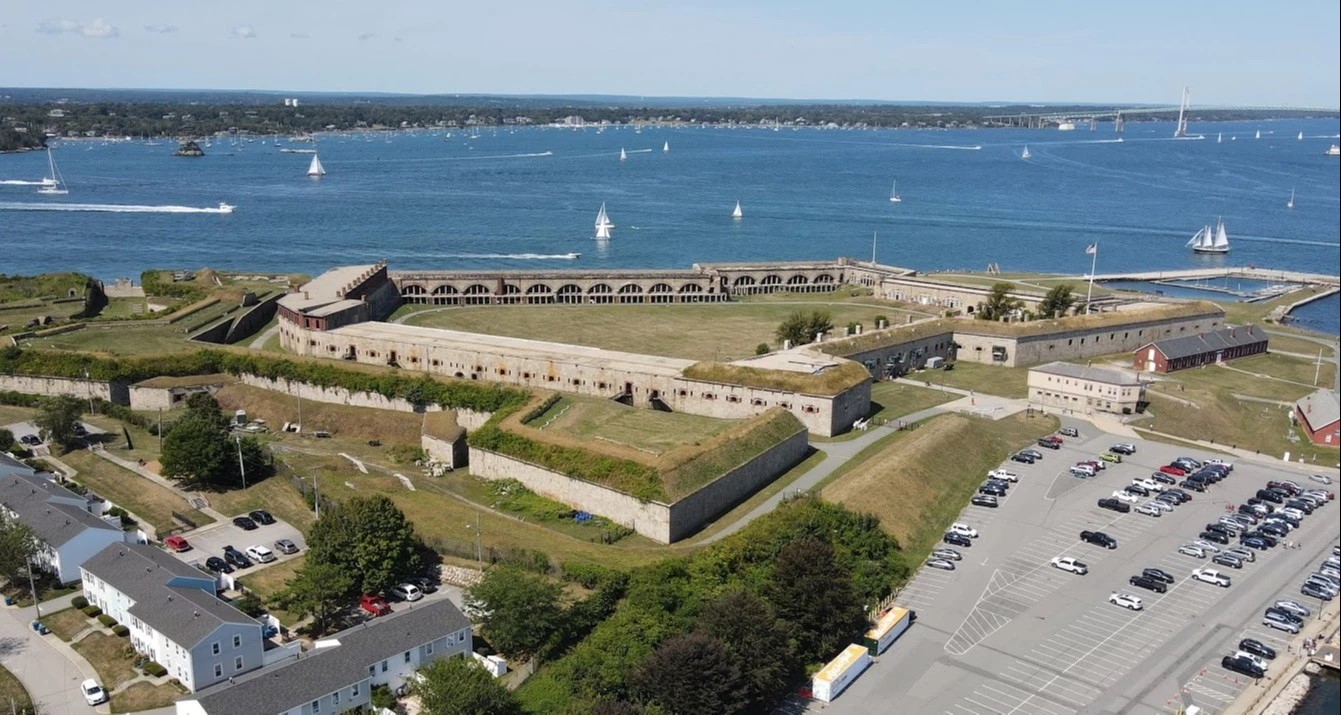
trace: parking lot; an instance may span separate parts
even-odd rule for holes
[[[24,421],[1,426],[0,429],[5,429],[11,432],[16,440],[22,442],[25,447],[46,454],[46,445],[40,441],[40,430],[32,421]],[[104,434],[103,430],[87,422],[78,422],[84,429],[86,434],[90,436]],[[30,438],[38,440],[35,444],[24,440]]]
[[[997,508],[968,506],[958,519],[981,533],[951,572],[922,567],[896,600],[917,612],[917,623],[826,711],[832,713],[887,713],[891,702],[902,702],[904,711],[977,715],[1001,713],[1171,712],[1181,704],[1197,704],[1209,713],[1223,710],[1253,680],[1221,668],[1220,659],[1249,636],[1283,652],[1289,635],[1260,626],[1263,608],[1279,598],[1292,598],[1317,611],[1319,602],[1298,593],[1304,574],[1315,569],[1341,537],[1335,502],[1322,507],[1288,537],[1302,544],[1297,550],[1279,547],[1257,553],[1257,560],[1236,569],[1178,553],[1179,546],[1195,539],[1205,523],[1214,522],[1274,478],[1308,482],[1307,475],[1288,468],[1238,461],[1232,475],[1173,511],[1158,517],[1100,509],[1096,502],[1178,456],[1211,457],[1203,450],[1102,435],[1089,423],[1066,421],[1083,433],[1057,450],[1039,449],[1045,456],[1035,464],[1006,463],[1005,467],[1021,476]],[[1072,477],[1067,470],[1078,460],[1093,457],[1117,442],[1135,442],[1137,453],[1087,479]],[[1151,567],[1166,571],[1175,578],[1163,594],[1128,585],[1129,577]],[[1190,578],[1193,569],[1213,566],[1232,578],[1226,589]],[[1111,550],[1079,541],[1080,530],[1103,531],[1117,540],[1118,548]],[[1076,557],[1090,568],[1082,577],[1049,565],[1058,556]],[[1144,610],[1133,611],[1111,604],[1108,595],[1121,591],[1141,597]]]
[[[272,550],[278,559],[267,564],[256,564],[233,574],[239,576],[294,558],[307,549],[302,533],[296,528],[281,520],[277,520],[273,525],[259,525],[256,530],[246,531],[228,521],[218,522],[183,534],[193,548],[176,554],[181,560],[194,565],[202,565],[209,556],[223,556],[224,546],[229,545],[243,552],[252,545],[262,545]],[[286,555],[275,548],[275,541],[288,538],[300,548],[298,554]]]

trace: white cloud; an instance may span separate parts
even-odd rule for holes
[[[169,24],[151,24],[143,26],[145,30],[152,33],[163,34],[167,34],[177,32],[179,28],[175,25]]]
[[[358,39],[361,41],[366,41],[374,38],[376,33],[366,32],[358,35]]]
[[[231,36],[236,39],[253,39],[257,37],[257,35],[253,27],[249,25],[243,25],[239,26],[236,26],[232,29]]]
[[[70,32],[78,32],[82,27],[80,23],[73,20],[61,18],[53,18],[42,21],[38,25],[38,32],[49,34],[58,34]]]
[[[117,28],[107,23],[101,18],[97,18],[91,23],[81,28],[81,31],[84,36],[92,38],[113,38],[118,36],[119,32]]]

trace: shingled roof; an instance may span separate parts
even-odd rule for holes
[[[427,604],[410,607],[341,632],[325,640],[326,646],[291,660],[238,677],[232,684],[222,683],[202,691],[195,698],[206,713],[225,715],[237,713],[260,715],[285,712],[367,679],[369,666],[450,634],[470,627],[470,622],[453,603],[444,598]]]
[[[1059,362],[1055,362],[1030,368],[1030,370],[1047,374],[1118,385],[1128,385],[1135,386],[1141,384],[1136,374],[1130,371],[1114,368]]]
[[[0,506],[17,515],[18,521],[29,527],[38,539],[52,548],[58,548],[88,529],[104,530],[119,532],[119,528],[88,512],[86,498],[61,486],[7,455],[0,454]]]
[[[1316,431],[1341,420],[1341,404],[1336,393],[1330,390],[1322,389],[1305,396],[1296,401],[1296,408],[1306,421],[1311,429]]]
[[[1151,344],[1168,359],[1172,360],[1226,349],[1254,344],[1268,341],[1266,332],[1256,332],[1254,325],[1228,327],[1217,331],[1160,340]],[[1145,350],[1149,345],[1140,349]]]

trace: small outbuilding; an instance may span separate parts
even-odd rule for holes
[[[130,408],[134,410],[153,410],[160,409],[169,410],[184,403],[192,394],[201,393],[215,394],[220,388],[237,380],[226,373],[177,377],[161,376],[131,385],[129,389]]]
[[[467,463],[468,451],[466,440],[466,430],[458,424],[455,411],[426,412],[421,437],[421,447],[431,459],[453,469],[464,467]]]
[[[1134,351],[1133,366],[1138,371],[1169,373],[1184,369],[1228,362],[1235,359],[1265,353],[1268,347],[1268,337],[1265,331],[1259,331],[1252,325],[1228,327],[1214,331],[1165,339],[1147,344]]]

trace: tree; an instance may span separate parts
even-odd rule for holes
[[[830,333],[834,328],[831,315],[826,311],[796,311],[787,316],[775,331],[775,337],[780,345],[789,340],[792,346],[813,343],[818,333]]]
[[[634,688],[659,706],[666,715],[696,715],[700,713],[719,713],[724,715],[737,712],[742,708],[740,665],[720,640],[701,633],[671,636],[642,662],[631,678]]]
[[[304,616],[312,616],[316,622],[317,632],[325,632],[333,617],[349,606],[349,595],[355,586],[354,577],[337,565],[315,562],[310,557],[288,582],[284,590],[275,596],[274,603],[277,607]]]
[[[379,593],[420,572],[423,566],[422,554],[426,547],[403,512],[386,496],[377,495],[369,497],[355,497],[323,509],[321,517],[309,531],[307,563],[330,564],[352,575],[354,589],[364,593]]]
[[[980,304],[977,315],[979,319],[998,321],[1006,317],[1013,311],[1022,307],[1023,302],[1009,295],[1014,288],[1010,283],[1001,282],[993,285],[986,300]]]
[[[240,451],[246,478],[253,481],[262,478],[269,472],[264,450],[254,438],[231,435],[228,422],[216,400],[207,393],[198,393],[188,398],[184,415],[174,423],[164,436],[160,467],[165,476],[195,485],[220,489],[243,485],[243,471],[239,468],[238,457]]]
[[[591,712],[591,715],[646,715],[646,711],[643,708],[636,704],[621,700],[603,700],[596,703]]]
[[[833,547],[827,542],[811,537],[790,542],[780,550],[764,594],[780,620],[791,626],[798,655],[806,662],[822,662],[832,657],[864,630],[866,622],[863,606],[853,587],[849,572],[836,563]]]
[[[34,424],[38,427],[42,440],[55,442],[63,451],[68,451],[78,445],[80,439],[76,431],[83,412],[84,401],[68,396],[56,396],[42,399],[38,405],[38,413],[34,419]]]
[[[783,693],[797,665],[789,643],[785,624],[780,623],[767,603],[746,590],[726,594],[707,604],[699,614],[696,630],[724,643],[734,662],[749,665],[743,669],[740,692],[745,708],[762,711],[772,706]]]
[[[25,525],[9,518],[0,511],[0,577],[12,584],[18,583],[26,577],[30,559],[37,554],[37,541],[31,530]]]
[[[521,709],[516,697],[470,657],[449,657],[436,660],[418,671],[420,678],[410,680],[411,691],[421,699],[423,712],[427,715],[520,715]]]
[[[8,451],[15,446],[15,439],[13,433],[7,429],[0,429],[0,452]]]
[[[1073,286],[1069,284],[1061,284],[1050,289],[1041,302],[1038,315],[1043,318],[1056,318],[1065,316],[1076,300],[1073,294]]]
[[[510,567],[489,570],[479,582],[466,593],[465,600],[468,610],[477,614],[483,636],[502,653],[521,659],[526,659],[540,652],[563,625],[563,613],[559,603],[561,592],[560,587],[541,576]]]

